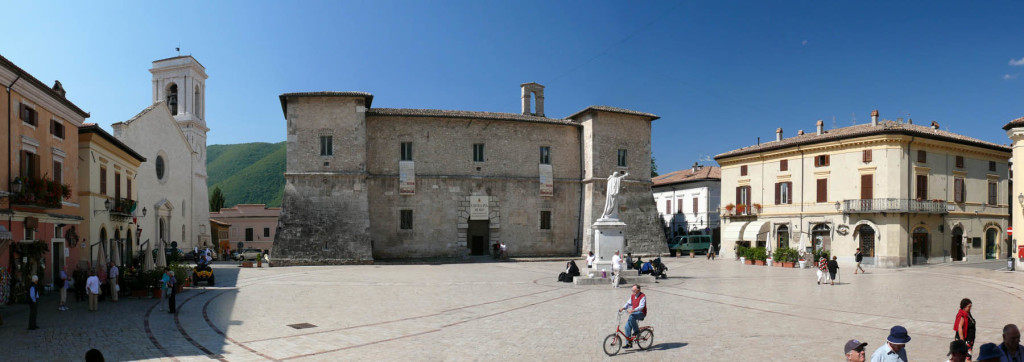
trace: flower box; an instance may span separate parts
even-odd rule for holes
[[[755,265],[761,266],[765,266],[766,264],[765,260],[755,260]]]

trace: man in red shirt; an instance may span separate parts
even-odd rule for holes
[[[638,337],[639,331],[638,321],[645,319],[647,312],[646,301],[646,297],[641,291],[641,287],[635,283],[632,287],[632,294],[627,302],[619,311],[627,310],[630,315],[626,325],[626,334],[634,338]],[[628,348],[632,347],[632,343],[628,341],[624,348]]]

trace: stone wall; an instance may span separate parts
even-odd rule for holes
[[[286,184],[278,232],[275,237],[272,261],[275,265],[311,265],[372,263],[369,214],[368,210],[366,176],[358,174],[307,173],[303,174],[286,174]]]

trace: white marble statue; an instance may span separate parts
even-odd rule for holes
[[[618,196],[620,191],[621,179],[628,176],[628,172],[622,171],[615,171],[608,179],[607,183],[606,200],[604,210],[599,220],[608,219],[618,220]]]

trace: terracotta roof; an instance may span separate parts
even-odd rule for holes
[[[652,180],[654,187],[682,183],[710,180],[721,180],[721,168],[716,166],[703,166],[695,171],[691,168],[672,172],[654,177]]]
[[[222,226],[231,226],[231,224],[226,222],[221,221],[216,219],[210,218],[212,219],[209,219],[211,223],[216,224]]]
[[[104,139],[127,153],[141,162],[146,162],[146,158],[142,156],[125,144],[108,133],[97,125],[89,123],[90,124],[85,124],[79,128],[79,134],[88,133],[96,133]]]
[[[589,111],[600,111],[617,113],[647,117],[652,121],[660,118],[659,116],[649,113],[625,109],[616,107],[596,105],[592,105],[565,118],[570,119],[574,118],[579,115],[580,115]]]
[[[367,116],[391,116],[424,117],[461,118],[472,119],[483,119],[520,121],[566,125],[577,126],[582,126],[568,119],[558,119],[511,113],[468,111],[446,110],[419,109],[381,108],[367,109]]]
[[[1020,127],[1024,126],[1024,117],[1022,117],[1013,120],[1007,123],[1003,128],[1003,130],[1009,130],[1012,128]]]
[[[877,126],[866,124],[827,130],[823,134],[809,133],[777,141],[766,142],[759,145],[749,146],[724,153],[714,156],[716,160],[732,157],[798,146],[814,144],[846,139],[886,134],[897,134],[906,135],[975,146],[1002,152],[1012,152],[1009,147],[926,126],[890,121],[880,121]]]
[[[374,95],[366,92],[348,91],[321,91],[319,92],[305,92],[283,93],[279,97],[284,115],[287,118],[287,98],[290,97],[364,97],[365,107],[370,109]]]
[[[90,117],[90,114],[84,111],[66,98],[58,93],[53,89],[45,84],[4,57],[0,54],[0,65],[8,68],[25,80],[38,88],[69,108],[71,111],[76,113],[84,118]]]

